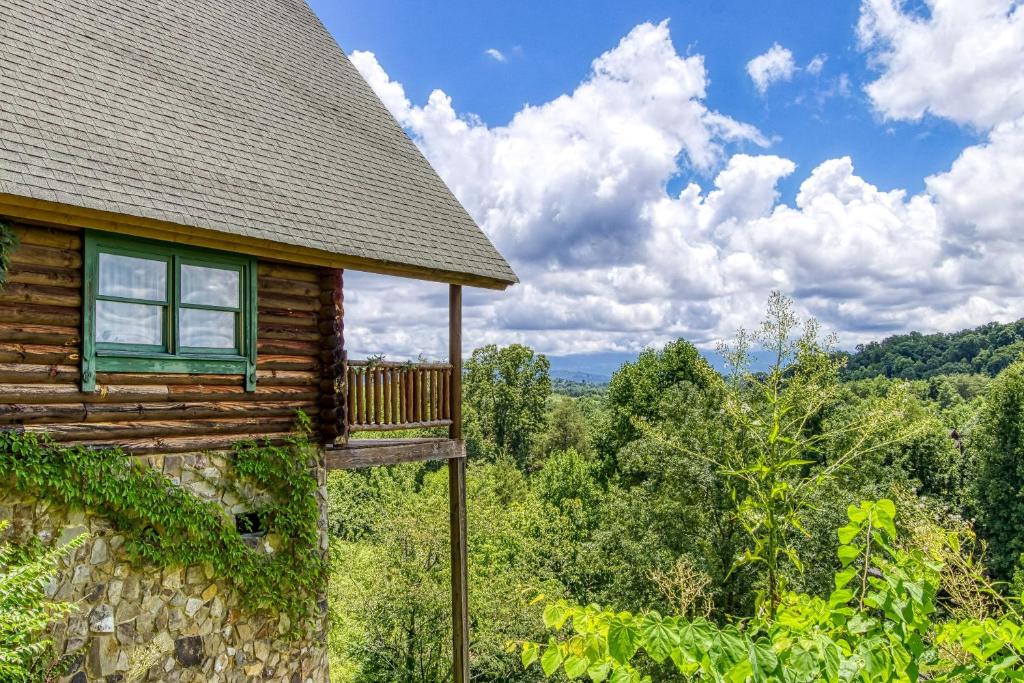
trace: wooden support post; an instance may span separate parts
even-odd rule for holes
[[[448,460],[450,512],[452,610],[453,620],[453,683],[469,683],[469,633],[468,610],[465,457]],[[454,440],[462,440],[462,286],[450,285],[449,310],[449,361],[452,367],[452,377],[450,397],[451,424],[449,428],[449,437]]]

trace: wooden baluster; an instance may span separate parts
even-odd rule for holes
[[[392,372],[392,422],[395,424],[401,424],[400,399],[400,387],[401,369],[395,368]]]
[[[366,425],[365,394],[365,373],[362,367],[355,371],[355,384],[357,393],[356,400],[356,409],[357,415],[356,424],[362,425]]]
[[[422,372],[418,369],[413,369],[414,387],[414,421],[418,422],[422,420]]]
[[[391,424],[391,371],[385,368],[381,375],[383,381],[381,385],[382,401],[384,409],[382,419],[385,425]]]
[[[350,367],[348,370],[346,378],[348,397],[347,403],[348,423],[350,426],[358,423],[356,405],[356,391],[355,380],[356,374],[355,369]]]
[[[383,389],[382,385],[383,381],[383,370],[379,368],[375,372],[375,398],[376,424],[383,424]]]

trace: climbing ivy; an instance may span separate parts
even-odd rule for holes
[[[67,506],[90,510],[107,519],[125,538],[125,551],[131,561],[162,567],[208,565],[239,592],[242,606],[251,611],[266,611],[287,616],[291,637],[301,636],[301,624],[315,613],[326,579],[326,564],[320,551],[319,510],[317,500],[317,481],[310,464],[315,452],[308,441],[309,419],[300,413],[297,432],[282,446],[246,441],[235,444],[232,458],[239,482],[223,486],[238,493],[248,484],[267,494],[253,504],[275,552],[267,553],[250,548],[221,504],[202,500],[157,470],[120,450],[58,445],[41,435],[0,431],[0,478],[16,491]]]
[[[20,245],[17,236],[12,229],[6,222],[0,221],[0,288],[2,288],[6,280],[6,276],[10,265],[10,257],[14,250]]]

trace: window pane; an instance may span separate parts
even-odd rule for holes
[[[163,345],[163,307],[157,306],[97,300],[96,305],[96,341],[102,343]]]
[[[239,271],[191,265],[181,265],[181,303],[239,308]]]
[[[104,295],[164,302],[166,298],[167,262],[105,253],[99,253],[99,294]]]
[[[179,330],[181,346],[220,349],[237,349],[235,338],[235,313],[229,312],[182,308],[179,312]]]

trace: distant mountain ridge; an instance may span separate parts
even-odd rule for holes
[[[889,337],[879,342],[875,341],[857,346],[856,351],[848,356],[848,362],[843,374],[845,379],[864,379],[877,376],[905,379],[926,379],[937,375],[954,374],[983,374],[994,376],[1024,353],[1024,319],[1009,323],[991,323],[953,333],[924,334],[917,332]]]

